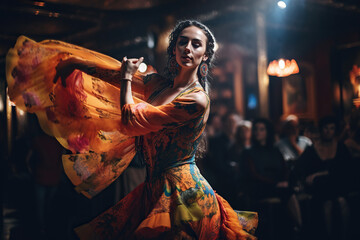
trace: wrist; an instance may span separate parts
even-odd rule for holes
[[[132,82],[132,79],[128,78],[121,78],[121,81],[124,82]]]
[[[133,75],[129,73],[124,73],[121,78],[122,79],[127,79],[132,80]]]

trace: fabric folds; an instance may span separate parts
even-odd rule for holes
[[[56,72],[56,67],[58,63],[72,56],[85,59],[109,69],[120,70],[121,66],[120,62],[108,56],[71,44],[54,40],[46,40],[39,43],[21,35],[17,41],[15,47],[9,50],[6,60],[6,75],[8,86],[8,93],[11,100],[21,109],[36,114],[43,130],[48,134],[55,137],[64,147],[70,150],[73,154],[63,155],[63,162],[66,173],[75,186],[76,190],[91,198],[104,189],[120,175],[131,161],[135,153],[134,138],[121,133],[121,112],[119,104],[119,82],[107,82],[76,70],[66,79],[66,88],[62,85],[60,80],[53,83]],[[135,101],[140,102],[144,97],[144,89],[143,76],[137,73],[134,78],[135,92],[134,90]]]

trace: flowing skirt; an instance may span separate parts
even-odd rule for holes
[[[258,217],[256,213],[250,212],[235,212],[231,207],[228,202],[216,193],[202,176],[194,163],[171,168],[156,179],[148,181],[140,185],[113,207],[106,211],[89,223],[81,226],[75,229],[80,239],[200,239],[204,240],[223,239],[256,239],[253,235],[258,223]]]

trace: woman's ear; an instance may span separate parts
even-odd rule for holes
[[[204,62],[208,60],[208,58],[207,54],[204,54],[203,59],[202,59]]]
[[[176,54],[175,47],[174,47],[172,51],[174,55]]]

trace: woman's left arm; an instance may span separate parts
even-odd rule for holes
[[[125,104],[133,104],[134,102],[132,95],[132,89],[131,87],[133,76],[139,67],[143,60],[143,57],[142,57],[138,59],[128,59],[124,57],[122,62],[122,66],[120,74],[121,80],[120,78],[121,84],[120,101],[120,105],[122,109]]]

